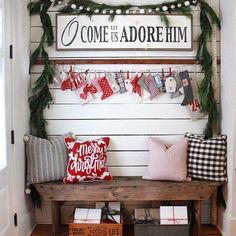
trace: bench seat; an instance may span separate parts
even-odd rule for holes
[[[53,231],[54,235],[59,235],[59,230],[61,218],[60,207],[63,202],[68,201],[155,201],[176,200],[193,201],[195,210],[196,230],[197,235],[201,235],[201,201],[212,198],[212,223],[217,224],[217,208],[216,203],[217,187],[223,184],[219,182],[205,181],[179,182],[165,181],[152,181],[144,180],[140,177],[114,177],[113,181],[95,182],[86,182],[75,184],[65,184],[61,182],[51,182],[39,184],[34,184],[43,201],[51,201]]]

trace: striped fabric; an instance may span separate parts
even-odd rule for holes
[[[67,158],[67,153],[66,148],[64,142],[64,137],[52,137],[48,140],[35,137],[31,135],[27,135],[29,139],[25,142],[26,146],[27,166],[27,183],[39,183],[57,180],[62,180],[66,174]]]

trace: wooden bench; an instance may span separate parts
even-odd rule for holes
[[[195,211],[196,227],[196,235],[201,236],[201,202],[210,198],[212,199],[212,224],[217,224],[217,204],[216,206],[217,189],[222,183],[206,181],[178,182],[162,181],[152,181],[142,180],[141,177],[115,177],[114,180],[105,182],[97,182],[73,184],[65,184],[61,182],[52,182],[34,185],[41,196],[42,200],[51,202],[52,221],[53,233],[54,236],[58,236],[60,233],[61,217],[61,205],[66,201],[142,201],[167,201],[176,200],[193,201]]]

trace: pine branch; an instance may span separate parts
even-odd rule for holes
[[[30,2],[27,6],[27,7],[29,11],[30,15],[40,14],[41,8],[41,1],[36,1],[38,2]]]

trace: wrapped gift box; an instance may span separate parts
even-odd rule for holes
[[[94,209],[80,208],[76,208],[74,214],[74,223],[88,223],[99,224],[101,221],[101,209]]]
[[[121,207],[120,202],[107,202],[109,203],[103,202],[96,202],[96,208],[101,209],[102,209],[102,213],[104,214],[102,217],[103,220],[108,219],[115,222],[115,223],[119,223],[121,222],[121,218],[120,213]]]
[[[184,225],[188,224],[188,217],[187,206],[161,206],[160,209],[160,224],[163,225],[175,225],[177,224]]]
[[[101,235],[112,236],[116,235],[117,236],[122,236],[123,234],[123,221],[121,217],[121,223],[103,223],[101,220],[102,209],[94,209],[76,208],[73,215],[75,219],[73,219],[69,225],[69,236],[96,236]]]
[[[150,208],[148,209],[135,209],[134,212],[134,235],[137,236],[168,236],[189,236],[190,234],[190,225],[188,221],[188,224],[177,224],[161,225],[160,222],[161,218],[161,214],[160,209],[156,208]]]

